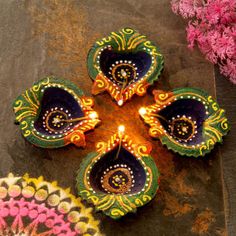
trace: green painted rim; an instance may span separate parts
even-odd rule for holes
[[[131,28],[124,28],[116,32],[111,32],[110,35],[105,38],[96,41],[96,42],[90,50],[88,54],[87,61],[87,65],[89,74],[92,79],[96,81],[96,79],[99,75],[106,79],[106,80],[110,81],[103,72],[100,67],[100,56],[103,50],[109,47],[113,50],[118,53],[125,53],[129,52],[131,53],[144,52],[151,56],[151,64],[147,72],[140,80],[146,87],[153,84],[158,78],[163,68],[164,61],[163,56],[160,52],[157,46],[152,42],[147,39],[146,36],[141,34],[137,31]],[[139,91],[133,91],[135,93],[141,96]],[[109,91],[112,96],[114,96],[113,92]]]
[[[152,157],[149,155],[138,156],[139,162],[142,166],[146,174],[146,181],[144,185],[143,189],[136,193],[129,194],[129,193],[120,194],[108,193],[103,192],[98,190],[90,184],[90,175],[93,168],[96,163],[105,156],[107,152],[97,152],[97,151],[88,154],[83,160],[78,171],[76,188],[77,186],[78,193],[83,199],[94,205],[97,211],[101,211],[108,216],[116,220],[131,212],[136,212],[137,208],[142,206],[146,204],[153,199],[159,187],[158,179],[160,174]]]
[[[83,101],[80,99],[84,97],[83,91],[79,88],[73,83],[67,80],[60,78],[51,77],[47,77],[35,83],[32,87],[28,89],[14,100],[13,107],[16,117],[14,122],[19,123],[20,129],[22,133],[26,140],[35,145],[44,148],[56,148],[64,146],[70,143],[69,142],[65,142],[66,134],[61,134],[53,136],[46,135],[42,133],[35,129],[34,123],[38,118],[40,114],[41,110],[41,103],[45,89],[53,87],[62,89],[70,93],[79,104],[81,106]]]
[[[190,145],[178,142],[167,132],[157,124],[150,121],[150,116],[142,116],[145,122],[151,126],[149,132],[151,136],[155,138],[159,138],[162,144],[167,146],[167,148],[182,155],[196,157],[203,156],[210,152],[214,147],[216,143],[222,143],[223,139],[222,138],[229,132],[230,126],[226,117],[225,116],[225,111],[219,107],[218,103],[206,92],[204,90],[196,88],[178,88],[168,92],[159,91],[153,92],[161,95],[155,95],[156,104],[147,107],[147,109],[151,109],[153,113],[159,112],[169,106],[173,103],[178,100],[185,99],[193,99],[198,101],[204,104],[206,113],[202,127],[202,142],[195,145]],[[160,130],[158,135],[154,132]],[[158,107],[160,109],[154,109]],[[162,98],[167,97],[164,99]]]
[[[169,150],[170,149],[182,155],[198,157],[199,156],[203,156],[211,152],[217,142],[222,143],[223,141],[222,137],[226,135],[230,128],[228,121],[225,116],[225,111],[219,107],[218,103],[212,99],[212,97],[205,91],[201,89],[195,88],[180,88],[178,89],[174,89],[173,92],[176,98],[179,99],[188,98],[188,95],[186,96],[183,95],[184,93],[189,92],[193,93],[192,97],[196,97],[201,96],[205,102],[206,106],[206,110],[208,113],[206,120],[210,120],[210,117],[214,117],[218,111],[219,115],[220,114],[217,120],[222,120],[222,122],[212,122],[208,125],[211,127],[212,131],[208,130],[206,123],[204,123],[202,132],[203,136],[203,143],[199,144],[200,145],[193,149],[189,149],[183,146],[176,145],[169,136],[165,136],[161,137],[161,142],[167,146]],[[216,141],[211,141],[214,136]]]

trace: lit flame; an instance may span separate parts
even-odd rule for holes
[[[92,119],[97,119],[98,118],[98,114],[95,112],[93,112],[89,114],[89,118]]]
[[[120,125],[118,128],[119,133],[124,133],[125,130],[125,126],[124,125]]]
[[[123,104],[123,100],[121,99],[116,103],[120,106],[124,105]]]
[[[147,112],[146,108],[142,107],[139,109],[139,114],[142,116],[146,114]]]

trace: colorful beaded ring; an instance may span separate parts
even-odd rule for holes
[[[160,73],[163,67],[163,57],[159,52],[156,46],[143,35],[130,28],[125,28],[117,32],[112,32],[108,37],[96,42],[89,52],[87,64],[90,76],[94,81],[92,92],[95,95],[105,91],[109,92],[113,99],[115,99],[118,105],[121,106],[135,94],[141,96],[145,94],[147,87],[157,80]]]
[[[203,90],[191,88],[182,88],[178,89],[174,89],[172,92],[166,92],[158,90],[154,92],[155,104],[147,107],[142,107],[139,112],[145,123],[150,126],[149,132],[150,136],[157,138],[170,149],[182,155],[192,156],[196,157],[203,156],[211,151],[217,142],[222,142],[222,136],[226,135],[229,130],[229,125],[224,110],[220,108],[218,104]]]
[[[159,173],[154,161],[150,155],[151,147],[148,145],[140,145],[134,144],[128,136],[124,134],[124,127],[120,125],[118,134],[113,135],[107,143],[103,142],[97,143],[96,152],[90,153],[83,161],[78,172],[77,181],[77,185],[78,193],[82,198],[95,205],[96,210],[105,212],[105,214],[114,219],[118,219],[126,214],[130,212],[136,212],[136,208],[144,205],[153,199],[159,186],[158,183]]]
[[[35,178],[30,178],[27,174],[22,177],[16,177],[11,174],[9,174],[7,178],[0,178],[0,235],[22,235],[47,236],[52,235],[65,236],[69,235],[72,236],[83,235],[100,236],[99,222],[95,220],[92,214],[91,215],[92,208],[86,208],[82,203],[80,199],[72,195],[69,189],[64,190],[58,186],[56,182],[51,183],[44,181],[43,177]]]
[[[66,80],[54,78],[46,78],[34,84],[33,87],[27,90],[15,100],[13,106],[16,118],[16,123],[19,123],[23,135],[28,141],[37,146],[45,148],[55,148],[64,146],[70,143],[74,143],[77,146],[86,146],[84,132],[93,129],[99,122],[98,115],[91,107],[93,106],[93,102],[92,98],[85,97],[81,89],[71,82]]]

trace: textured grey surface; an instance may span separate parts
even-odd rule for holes
[[[225,139],[225,144],[220,149],[220,154],[222,158],[223,177],[224,187],[225,208],[227,228],[230,236],[236,235],[236,176],[235,172],[236,162],[236,123],[235,119],[236,111],[236,86],[233,85],[222,76],[220,75],[218,70],[216,70],[216,93],[218,101],[227,112],[228,118],[230,122],[231,126],[231,130]]]
[[[225,217],[223,203],[221,176],[222,172],[220,155],[217,147],[210,155],[198,160],[191,158],[184,158],[170,152],[157,141],[151,140],[143,123],[139,118],[137,111],[140,106],[153,103],[151,92],[153,88],[170,89],[177,87],[201,87],[215,96],[215,85],[212,65],[206,62],[197,50],[193,52],[189,51],[186,46],[184,26],[185,22],[171,12],[168,0],[153,1],[149,0],[96,1],[92,0],[72,1],[52,1],[47,0],[39,1],[8,1],[0,0],[0,79],[2,112],[0,118],[0,176],[4,176],[10,171],[16,174],[21,175],[27,172],[35,178],[42,174],[48,181],[57,180],[62,187],[70,187],[74,190],[76,172],[82,159],[88,153],[94,150],[94,145],[98,140],[107,141],[121,122],[125,124],[127,132],[136,142],[150,141],[154,147],[152,154],[161,172],[161,187],[155,199],[145,207],[139,209],[137,215],[129,215],[120,221],[115,222],[99,213],[95,215],[102,220],[101,226],[107,235],[146,235],[150,236],[159,235],[195,235],[202,232],[206,235],[225,235]],[[87,149],[79,149],[73,146],[52,150],[45,150],[37,148],[26,142],[21,135],[18,127],[14,125],[14,115],[12,111],[11,104],[15,97],[28,88],[36,81],[47,75],[53,75],[66,78],[74,82],[83,89],[86,95],[90,95],[92,82],[87,74],[86,63],[87,52],[97,38],[102,38],[110,32],[126,26],[133,27],[146,35],[159,46],[165,58],[165,69],[158,83],[148,90],[147,97],[135,97],[122,108],[118,108],[106,93],[95,97],[95,108],[99,113],[102,120],[102,125],[87,135]],[[235,210],[232,188],[233,150],[230,137],[225,140],[222,150],[226,155],[223,159],[225,185],[227,190],[226,202]],[[232,221],[236,215],[231,211],[228,215],[230,230],[234,227]],[[132,113],[132,120],[128,115]],[[198,222],[198,217],[203,220]],[[223,84],[218,87],[223,88]]]

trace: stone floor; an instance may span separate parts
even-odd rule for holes
[[[98,140],[107,141],[121,123],[125,124],[127,132],[137,143],[148,141],[152,143],[153,147],[152,155],[161,173],[161,180],[160,189],[155,198],[150,204],[138,210],[137,214],[129,215],[118,221],[114,221],[106,217],[100,212],[93,214],[100,219],[103,232],[108,236],[175,235],[232,235],[236,235],[236,193],[234,169],[236,165],[235,134],[236,88],[229,82],[220,76],[218,72],[214,73],[214,67],[205,60],[198,50],[191,51],[186,48],[185,22],[179,17],[174,15],[171,11],[168,0],[113,0],[83,0],[79,1],[33,0],[18,1],[14,0],[0,0],[0,70],[1,104],[2,110],[0,118],[0,177],[4,176],[11,172],[18,175],[22,175],[27,172],[34,177],[42,175],[49,181],[57,180],[62,187],[71,187],[72,191],[76,194],[74,186],[76,173],[82,159],[90,152],[94,150],[95,144]],[[86,134],[87,144],[86,149],[81,149],[71,145],[60,149],[50,150],[36,148],[24,140],[19,129],[14,123],[14,116],[11,105],[14,99],[37,80],[49,75],[63,77],[76,83],[87,95],[91,95],[91,88],[92,82],[87,73],[86,59],[89,49],[97,39],[101,38],[125,26],[133,27],[144,34],[160,47],[165,59],[165,65],[164,70],[158,82],[148,90],[148,94],[144,97],[135,97],[122,108],[118,108],[107,93],[95,97],[95,108],[101,116],[102,124],[95,131]],[[169,151],[156,140],[152,140],[148,135],[148,130],[140,119],[137,111],[141,106],[153,103],[153,97],[151,93],[154,88],[169,90],[178,87],[199,87],[216,96],[220,105],[225,108],[232,125],[231,133],[225,138],[223,145],[214,149],[209,155],[198,159],[182,157]]]

